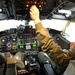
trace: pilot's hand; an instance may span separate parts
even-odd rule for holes
[[[30,13],[29,11],[31,17],[35,24],[39,23],[40,22],[39,15],[39,9],[35,6],[37,5],[32,5],[30,9]]]
[[[75,54],[75,42],[71,42],[70,45],[70,47],[73,53],[74,52]]]

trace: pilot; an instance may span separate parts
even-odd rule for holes
[[[75,42],[71,42],[70,45],[70,49],[71,49],[73,54],[75,54]]]
[[[74,56],[75,48],[75,42],[70,43],[70,47],[72,51],[73,52],[64,52],[58,44],[54,42],[54,41],[48,32],[46,28],[44,28],[39,17],[40,16],[39,13],[40,15],[39,9],[35,6],[37,5],[33,5],[32,7],[31,5],[30,11],[31,12],[29,12],[32,19],[34,21],[36,30],[37,36],[39,40],[40,44],[42,44],[41,48],[43,52],[47,53],[48,54],[51,59],[52,57],[52,59],[56,64],[57,62],[57,64],[61,70],[62,71],[64,72],[69,63],[70,60],[75,60],[75,54]]]

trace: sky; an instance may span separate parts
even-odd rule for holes
[[[41,20],[42,23],[45,28],[49,28],[54,29],[60,31],[62,31],[64,27],[65,27],[68,22],[67,20],[62,20],[54,19],[48,20],[50,19],[44,19],[46,20]],[[0,31],[6,30],[12,28],[16,28],[20,25],[25,25],[26,21],[16,20],[1,20],[0,23]],[[65,33],[68,34],[64,37],[66,38],[70,41],[73,42],[71,41],[75,41],[75,33],[74,35],[75,29],[75,22],[70,22],[69,26],[66,28]],[[32,20],[31,22],[30,20],[29,25],[33,26],[34,29],[35,27],[34,22]]]

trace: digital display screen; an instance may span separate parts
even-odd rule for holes
[[[32,46],[33,48],[37,46],[37,44],[32,44]]]
[[[30,50],[31,49],[31,45],[30,44],[26,44],[26,46],[25,44],[26,50]]]
[[[19,47],[20,49],[24,49],[24,45],[20,45]]]

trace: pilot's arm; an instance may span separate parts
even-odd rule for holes
[[[63,52],[60,46],[56,43],[55,43],[49,34],[46,28],[43,27],[41,22],[39,18],[40,14],[39,16],[39,11],[35,5],[33,5],[30,9],[30,15],[35,24],[36,29],[36,33],[38,33],[38,36],[39,40],[43,45],[42,46],[42,50],[50,55],[50,56],[58,65],[61,69],[65,70],[65,69],[67,66],[69,62],[69,60],[74,59],[73,55],[69,53],[67,53],[67,54]]]

